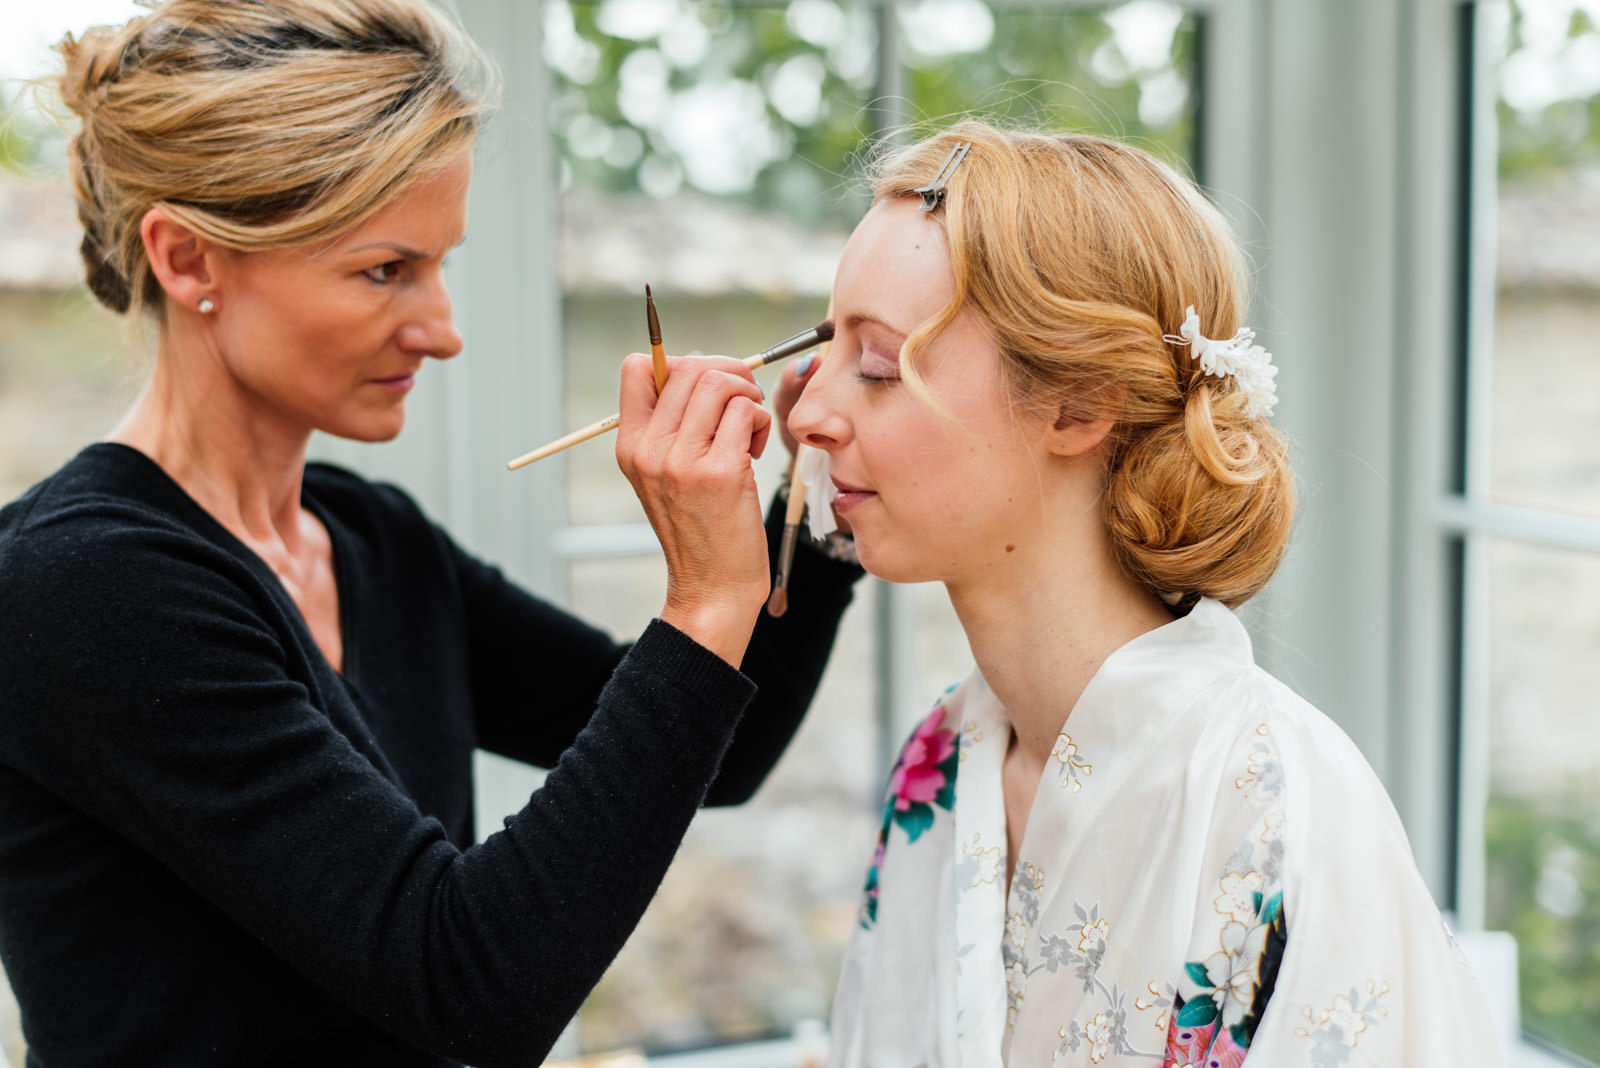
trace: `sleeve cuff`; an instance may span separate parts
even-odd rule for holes
[[[756,685],[749,678],[681,631],[660,619],[653,619],[633,644],[626,659],[646,676],[653,687],[669,687],[685,701],[702,710],[705,715],[722,715],[731,723],[737,721],[755,695]]]

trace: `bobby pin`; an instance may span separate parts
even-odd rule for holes
[[[931,182],[927,185],[915,189],[912,191],[922,196],[921,210],[932,211],[944,198],[947,183],[970,149],[972,143],[962,141],[954,145]]]

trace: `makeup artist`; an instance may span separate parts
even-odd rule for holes
[[[678,360],[658,398],[648,357],[624,365],[617,453],[661,540],[670,575],[661,615],[628,647],[509,584],[498,571],[466,555],[401,492],[304,459],[312,430],[377,442],[400,432],[407,393],[461,346],[440,272],[444,254],[462,240],[474,138],[490,108],[492,72],[460,29],[421,0],[170,0],[139,19],[62,42],[61,97],[82,122],[71,149],[89,286],[102,303],[152,323],[159,341],[147,384],[119,426],[0,513],[0,955],[20,1003],[31,1064],[533,1065],[540,1061],[638,921],[698,806],[747,799],[784,749],[814,691],[858,568],[811,551],[796,562],[806,592],[780,621],[758,617],[769,587],[769,548],[750,465],[772,427],[748,371],[735,360]],[[488,840],[473,845],[471,757],[478,746],[553,769],[545,785]]]

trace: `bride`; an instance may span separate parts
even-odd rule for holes
[[[837,1068],[1082,1065],[1304,1066],[1498,1063],[1482,999],[1417,870],[1397,816],[1367,761],[1330,720],[1253,663],[1250,639],[1232,611],[1270,579],[1289,538],[1294,497],[1284,441],[1269,421],[1277,390],[1270,358],[1243,327],[1245,264],[1225,222],[1190,183],[1140,150],[1095,137],[1028,135],[966,122],[881,162],[873,206],[848,243],[835,279],[833,352],[812,371],[788,425],[799,440],[828,454],[837,516],[851,527],[861,564],[890,582],[943,581],[970,645],[977,670],[942,696],[908,742],[893,773],[859,919],[835,996],[832,1063]]]

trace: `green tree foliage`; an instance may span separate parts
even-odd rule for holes
[[[1570,792],[1541,799],[1495,796],[1487,810],[1486,831],[1489,859],[1486,911],[1487,927],[1512,932],[1518,944],[1522,1025],[1527,1032],[1562,1049],[1600,1063],[1600,941],[1600,828],[1592,819],[1600,804],[1592,789],[1586,795]]]
[[[47,156],[53,141],[51,127],[32,109],[24,105],[21,100],[9,101],[0,98],[0,171],[22,172],[37,168]]]
[[[1600,166],[1600,93],[1593,74],[1600,69],[1600,28],[1585,9],[1565,0],[1516,0],[1510,5],[1501,75],[1503,90],[1497,100],[1500,145],[1499,168],[1503,178],[1532,177],[1574,168]],[[1562,22],[1552,34],[1552,21]]]
[[[807,224],[828,216],[852,222],[863,204],[854,180],[862,151],[886,126],[916,133],[965,115],[1132,137],[1180,165],[1193,153],[1195,23],[1175,6],[1136,5],[1167,42],[1130,56],[1111,18],[1093,11],[1035,12],[996,10],[978,0],[932,0],[900,7],[892,27],[902,42],[906,65],[895,83],[880,85],[876,62],[882,16],[874,5],[799,0],[786,6],[704,0],[664,0],[647,9],[637,2],[582,3],[550,0],[546,9],[546,55],[557,75],[551,126],[575,186],[608,192],[666,194],[684,186],[784,212]]]

